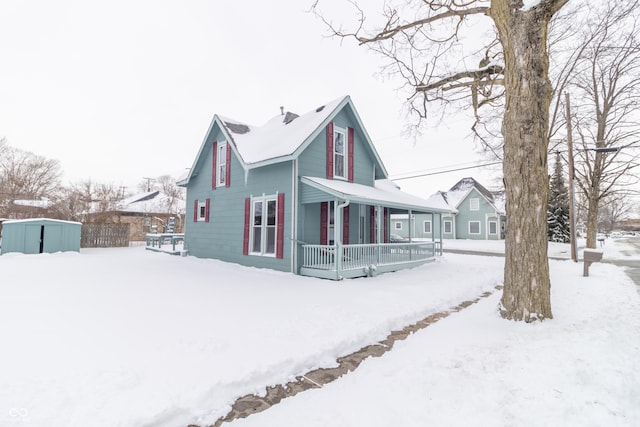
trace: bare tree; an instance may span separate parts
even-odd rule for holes
[[[576,184],[586,199],[587,248],[595,248],[598,223],[598,212],[606,200],[615,200],[631,186],[638,182],[638,177],[632,172],[639,166],[640,146],[640,124],[638,120],[637,111],[640,100],[640,20],[637,10],[640,2],[634,0],[627,2],[594,6],[591,15],[599,18],[597,22],[585,26],[587,43],[578,60],[575,72],[569,82],[574,113],[572,118],[581,148],[577,150]],[[619,147],[617,152],[605,152]]]
[[[546,232],[549,185],[547,156],[549,123],[549,109],[553,88],[549,79],[549,64],[547,51],[548,27],[553,17],[569,0],[543,0],[526,3],[520,0],[415,0],[406,2],[404,7],[386,6],[383,12],[385,19],[381,26],[370,29],[366,26],[365,14],[355,1],[350,2],[360,11],[358,26],[352,30],[344,30],[325,20],[336,36],[355,38],[359,43],[368,45],[388,58],[409,89],[408,106],[419,122],[427,117],[428,106],[435,102],[440,105],[459,107],[462,100],[470,105],[477,118],[481,109],[497,101],[504,92],[504,112],[501,131],[504,141],[503,173],[505,185],[507,219],[505,240],[506,256],[503,293],[500,311],[503,318],[528,322],[552,318]],[[476,25],[481,22],[492,30],[479,33]],[[313,7],[321,15],[318,1]]]
[[[616,228],[620,221],[626,218],[632,211],[633,205],[629,202],[629,198],[621,195],[615,194],[611,195],[605,200],[600,209],[598,217],[598,228],[606,233],[610,233],[615,228]]]
[[[0,143],[0,206],[3,210],[0,215],[10,216],[9,208],[10,202],[16,199],[38,199],[44,197],[53,198],[60,185],[61,170],[58,160],[48,159],[30,152],[21,150],[7,145],[3,139]]]
[[[176,185],[176,179],[170,175],[162,175],[156,180],[156,184],[160,191],[167,197],[166,201],[166,205],[169,211],[177,213],[184,213],[185,209],[186,191],[185,189]]]
[[[169,211],[178,214],[184,214],[186,209],[185,210],[186,190],[183,188],[177,186],[175,177],[167,174],[154,178],[146,178],[138,184],[137,189],[143,192],[148,191],[159,191],[166,197],[165,206]]]

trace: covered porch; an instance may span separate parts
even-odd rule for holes
[[[297,256],[298,273],[302,275],[338,280],[346,278],[363,277],[415,267],[434,260],[436,256],[442,254],[442,235],[433,235],[430,241],[417,241],[411,236],[398,242],[390,237],[390,215],[421,213],[430,215],[433,221],[439,221],[442,213],[449,212],[448,208],[435,200],[426,200],[404,193],[391,181],[379,180],[372,186],[314,177],[301,177],[301,230],[296,239],[298,247]]]

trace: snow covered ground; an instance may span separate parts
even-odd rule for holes
[[[393,330],[477,296],[501,283],[504,258],[450,254],[420,268],[368,278],[333,282],[208,260],[166,255],[135,247],[37,255],[4,254],[0,259],[0,426],[185,426],[190,423],[208,424],[225,414],[236,397],[287,381],[312,368],[335,366],[335,359],[384,338]],[[606,264],[593,264],[588,278],[582,277],[582,265],[567,261],[551,261],[554,319],[533,326],[501,320],[496,311],[500,292],[411,336],[382,357],[364,361],[359,369],[326,386],[299,394],[262,413],[230,424],[246,426],[296,426],[553,425],[640,425],[640,293],[620,268]],[[623,241],[608,240],[604,248],[605,258],[629,256]],[[500,242],[455,241],[445,245],[499,251]]]

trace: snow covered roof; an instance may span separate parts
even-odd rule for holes
[[[472,177],[466,177],[457,182],[448,192],[438,192],[431,197],[442,197],[450,207],[457,209],[461,203],[473,189],[479,192],[489,203],[493,205],[497,212],[504,214],[505,210],[504,192],[491,192],[483,186]]]
[[[207,144],[208,137],[213,128],[217,125],[231,144],[232,149],[237,155],[244,169],[249,169],[296,158],[299,153],[303,151],[320,132],[324,132],[327,125],[337,113],[347,106],[351,109],[361,131],[371,148],[372,154],[377,163],[377,169],[381,171],[386,178],[388,174],[349,96],[344,96],[313,109],[302,115],[288,112],[275,116],[262,126],[255,126],[217,114],[214,117],[192,167],[186,177],[179,181],[179,185],[186,185],[193,174],[197,173],[196,165]]]
[[[172,210],[169,198],[166,194],[159,191],[151,191],[135,195],[122,200],[116,205],[116,210],[122,212],[149,213],[175,213],[175,209]]]
[[[292,155],[309,136],[319,129],[338,108],[346,98],[339,98],[299,116],[289,112],[285,115],[277,115],[260,127],[248,125],[222,116],[218,116],[245,163],[252,164],[275,158]]]
[[[355,202],[364,203],[369,203],[375,201],[387,206],[419,212],[450,212],[451,210],[446,204],[442,203],[436,199],[430,200],[423,199],[404,192],[392,181],[385,179],[375,181],[375,186],[370,186],[339,180],[331,180],[323,178],[305,176],[300,179],[303,183],[339,198]]]
[[[43,198],[36,200],[13,200],[13,203],[16,205],[32,207],[40,208],[45,209],[49,208],[54,203],[49,199],[43,196]]]
[[[27,219],[23,219],[7,220],[3,221],[3,225],[18,223],[42,222],[44,221],[49,222],[63,223],[81,225],[81,222],[63,220],[51,218],[29,218]]]

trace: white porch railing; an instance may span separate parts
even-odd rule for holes
[[[426,262],[435,258],[438,242],[430,242],[404,243],[369,244],[341,245],[341,256],[336,256],[338,246],[322,245],[302,245],[303,251],[303,257],[302,274],[315,275],[313,270],[331,271],[336,272],[336,277],[339,278],[349,272],[346,276],[354,277],[368,275],[380,267],[384,267],[385,271],[398,270]],[[317,274],[317,275],[325,278],[326,274]]]

